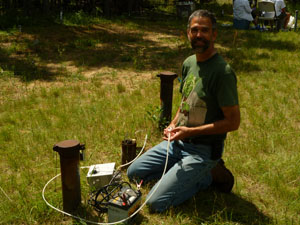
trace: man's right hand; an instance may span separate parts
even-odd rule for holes
[[[168,139],[168,134],[172,132],[171,131],[176,127],[172,124],[171,124],[166,128],[164,130],[164,137],[162,138],[167,139]]]
[[[190,133],[190,129],[192,129],[184,126],[180,126],[175,128],[174,128],[167,133],[167,136],[170,132],[170,141],[179,140],[181,140],[190,136],[191,135]],[[168,137],[164,136],[163,138],[164,140],[168,140]]]

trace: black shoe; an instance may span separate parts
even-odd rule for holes
[[[224,164],[225,164],[223,160],[221,159],[220,159],[217,165],[211,171],[212,176],[213,180],[212,183],[212,187],[215,187],[218,191],[226,193],[230,193],[233,187],[234,183],[234,177],[231,172],[231,171],[226,168]]]

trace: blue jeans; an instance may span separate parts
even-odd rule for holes
[[[171,206],[175,206],[180,204],[194,195],[200,190],[203,190],[209,187],[212,182],[211,169],[217,164],[218,160],[211,160],[211,145],[196,144],[196,145],[179,141],[172,141],[170,145],[167,171],[162,180],[158,188],[150,198],[147,203],[153,211],[159,212],[163,212]],[[161,178],[165,164],[166,158],[167,141],[163,141],[149,150],[131,164],[127,171],[128,179],[142,179],[145,181]],[[157,185],[158,183],[149,192],[148,197],[149,197]]]
[[[248,30],[250,26],[250,21],[245,20],[241,20],[233,19],[233,27],[240,30]]]

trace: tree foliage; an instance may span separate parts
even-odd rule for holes
[[[32,14],[36,12],[50,13],[54,11],[63,10],[67,11],[82,10],[89,13],[102,13],[106,15],[117,14],[126,12],[130,13],[131,12],[141,10],[144,8],[152,7],[156,4],[172,4],[176,2],[175,0],[126,0],[128,1],[120,0],[1,0],[0,5],[1,14],[13,11],[22,11],[28,15]]]

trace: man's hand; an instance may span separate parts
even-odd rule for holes
[[[166,128],[164,130],[164,134],[163,132],[164,136],[163,139],[166,140],[168,140],[168,134],[176,127],[172,124],[171,124]]]
[[[164,132],[164,136],[163,138],[164,140],[168,140],[168,135],[170,132],[170,141],[179,140],[181,140],[191,135],[189,133],[189,129],[188,127],[180,126],[181,127],[177,127],[172,129],[166,130],[169,128],[166,128]]]
[[[168,127],[164,130],[164,135],[163,139],[168,141],[168,135],[170,132],[170,141],[177,140],[181,140],[185,138],[193,136],[206,135],[221,134],[232,131],[237,130],[240,124],[240,112],[239,105],[233,105],[235,106],[231,106],[221,107],[222,110],[224,115],[224,119],[209,124],[205,124],[195,127],[184,127],[186,126],[175,127],[175,123],[172,121]],[[179,110],[176,115],[176,122],[178,116]]]

